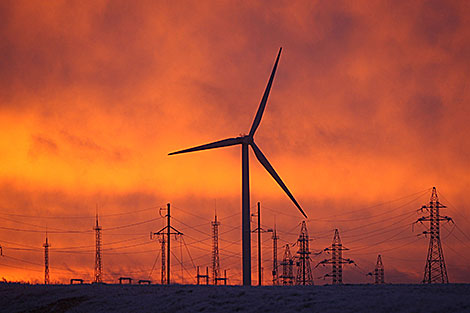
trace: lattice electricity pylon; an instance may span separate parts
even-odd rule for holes
[[[299,248],[297,252],[298,256],[297,255],[296,269],[297,267],[295,285],[314,285],[313,277],[313,273],[311,267],[310,260],[309,239],[306,223],[305,221],[302,221],[301,231],[299,237],[297,241]]]
[[[217,216],[215,212],[215,217],[214,221],[211,222],[212,228],[213,241],[212,252],[212,274],[213,284],[216,286],[220,277],[220,262],[219,258],[218,237],[218,228],[220,224],[221,223],[217,221]]]
[[[98,217],[98,213],[96,213],[96,224],[94,228],[95,232],[96,239],[95,246],[95,259],[94,278],[94,282],[97,283],[101,283],[102,281],[102,269],[101,248],[101,229],[102,229],[99,225]]]
[[[448,283],[448,277],[442,248],[440,238],[440,221],[453,222],[452,218],[440,215],[439,209],[447,207],[439,202],[436,189],[437,188],[433,187],[429,205],[423,205],[418,211],[424,212],[426,210],[429,214],[418,219],[415,223],[422,223],[429,220],[430,224],[429,229],[422,233],[426,235],[430,234],[430,238],[426,262],[424,275],[422,283]]]
[[[167,218],[167,225],[158,231],[154,233],[150,233],[150,237],[152,240],[152,235],[161,235],[162,251],[162,283],[164,285],[166,277],[166,284],[170,284],[171,281],[170,276],[170,252],[171,254],[170,245],[171,241],[170,240],[171,235],[184,235],[180,232],[171,225],[171,218],[170,211],[171,207],[169,202],[166,209],[167,213],[165,216],[161,216]],[[166,265],[165,262],[165,251],[164,253],[165,243],[166,245]],[[160,208],[160,216],[162,210],[166,210],[164,208]],[[164,273],[166,267],[166,276]],[[166,241],[165,237],[166,235]]]
[[[283,260],[279,263],[282,267],[282,274],[278,277],[280,278],[283,285],[293,285],[294,281],[293,268],[294,264],[294,260],[291,254],[288,243],[285,246],[285,250]]]
[[[377,261],[375,269],[373,273],[371,272],[366,275],[370,276],[374,276],[375,279],[374,284],[384,284],[384,267],[382,261],[380,253],[377,258]]]
[[[165,253],[166,249],[165,246],[165,235],[163,234],[161,234],[161,239],[160,237],[159,241],[161,244],[161,283],[162,285],[166,283],[167,279],[166,278],[166,269],[165,265],[166,259]]]
[[[277,258],[277,243],[279,239],[279,236],[277,235],[276,226],[275,224],[273,231],[272,239],[273,241],[273,268],[272,272],[273,280],[273,285],[278,285],[279,283],[278,263]]]
[[[44,284],[47,285],[49,284],[49,248],[50,246],[48,240],[47,231],[46,234],[46,239],[44,245],[43,243],[44,251],[44,259],[45,271],[45,275]]]
[[[343,277],[342,264],[355,264],[354,260],[343,258],[342,255],[342,251],[349,249],[342,246],[341,240],[340,238],[338,229],[335,229],[333,241],[331,247],[325,248],[323,251],[331,252],[331,259],[326,259],[318,263],[315,268],[320,265],[331,264],[332,266],[332,272],[323,276],[326,277],[332,277],[332,284],[343,284]]]

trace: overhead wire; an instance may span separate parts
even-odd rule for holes
[[[5,212],[1,211],[0,215],[4,215],[18,217],[28,218],[49,219],[95,219],[96,215],[76,216],[48,216],[30,215],[10,213]],[[157,206],[149,207],[144,209],[128,211],[128,212],[113,213],[109,214],[100,214],[99,217],[111,217],[127,215],[139,213],[146,211],[157,209],[165,205],[160,205],[162,206]],[[23,209],[21,209],[21,211],[26,211]],[[4,208],[1,209],[4,210]]]

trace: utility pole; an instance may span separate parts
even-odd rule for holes
[[[171,254],[170,247],[170,237],[172,234],[177,235],[184,235],[173,227],[171,226],[170,203],[168,203],[166,208],[167,212],[166,216],[167,220],[167,225],[161,229],[157,232],[153,233],[153,235],[162,235],[162,254],[164,257],[164,250],[165,240],[164,236],[166,235],[167,238],[166,243],[166,258],[167,256],[166,265],[166,284],[170,285],[170,252]],[[162,260],[162,273],[164,269],[164,263]],[[163,209],[161,207],[160,211],[165,209]],[[162,274],[162,281],[163,279],[163,272]]]
[[[279,236],[277,234],[276,230],[276,226],[275,224],[272,237],[273,243],[273,268],[272,272],[273,280],[273,285],[278,285],[279,283],[278,269],[277,252],[277,241],[279,240]]]
[[[215,217],[214,221],[211,222],[212,228],[213,241],[212,258],[212,273],[213,285],[217,285],[219,279],[220,273],[219,251],[218,244],[218,228],[220,224],[221,223],[217,221],[217,215],[215,211]]]
[[[262,269],[261,242],[261,233],[272,232],[274,231],[271,229],[264,230],[261,226],[260,206],[260,202],[258,202],[257,205],[257,221],[258,227],[254,230],[251,232],[257,232],[258,234],[258,285],[261,286],[262,284]],[[253,217],[256,214],[252,214]]]
[[[326,259],[318,263],[316,267],[321,264],[323,265],[328,264],[332,264],[332,271],[330,274],[326,274],[325,277],[332,276],[332,284],[336,285],[337,284],[343,284],[342,267],[343,264],[355,264],[354,260],[342,258],[342,251],[350,249],[343,247],[340,238],[338,229],[335,230],[333,241],[331,247],[326,248],[322,251],[331,251],[331,259]]]
[[[294,261],[290,252],[289,246],[287,243],[285,246],[285,250],[283,259],[280,264],[282,267],[282,273],[280,277],[281,281],[283,285],[293,285],[294,279],[293,273],[293,269]]]
[[[426,235],[430,234],[430,238],[426,262],[424,275],[422,283],[448,283],[448,277],[442,248],[440,238],[440,221],[453,222],[452,218],[440,215],[439,209],[447,207],[439,202],[436,187],[433,187],[429,205],[423,205],[419,211],[423,212],[426,211],[430,214],[420,218],[414,223],[429,221],[429,229],[422,233]]]
[[[102,269],[101,248],[101,229],[103,229],[99,226],[98,213],[96,213],[96,224],[94,228],[95,232],[96,241],[95,242],[95,262],[94,277],[95,275],[94,282],[97,283],[101,283],[102,281]]]
[[[297,241],[299,245],[299,250],[297,251],[298,257],[297,266],[296,285],[312,285],[314,284],[310,261],[310,256],[311,252],[309,250],[309,238],[307,228],[305,221],[302,221],[301,231],[299,237]]]
[[[47,233],[46,231],[46,239],[44,245],[43,243],[44,251],[44,257],[45,271],[45,275],[44,284],[47,285],[49,284],[49,250],[50,244],[49,246]]]

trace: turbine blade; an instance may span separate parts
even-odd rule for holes
[[[250,144],[258,160],[271,175],[285,192],[300,211],[304,216],[306,218],[308,217],[307,216],[287,187],[279,176],[261,151],[254,142]]]
[[[249,134],[250,137],[253,137],[261,121],[262,116],[265,108],[270,91],[279,60],[282,49],[282,46],[279,50],[272,72],[265,90],[263,97],[261,101],[257,112],[250,131]]]
[[[191,152],[210,149],[224,147],[240,144],[242,142],[241,138],[229,138],[227,139],[226,139],[207,144],[202,145],[170,153],[167,155],[172,155]]]

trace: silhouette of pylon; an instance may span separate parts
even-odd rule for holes
[[[377,261],[376,266],[374,272],[375,280],[375,284],[384,284],[384,267],[382,261],[381,255],[379,254],[377,258]]]
[[[332,265],[332,272],[324,276],[326,277],[332,276],[332,284],[343,284],[343,273],[342,264],[354,264],[354,260],[343,258],[342,251],[349,249],[342,246],[341,240],[338,229],[335,229],[333,241],[331,247],[326,248],[323,250],[331,252],[331,259],[326,259],[318,263],[316,267],[321,264],[321,265],[330,264]]]
[[[95,244],[95,259],[94,278],[94,282],[97,283],[101,283],[102,281],[102,269],[101,248],[101,227],[99,226],[98,213],[96,213],[96,224],[94,228],[95,232],[96,241]]]
[[[293,285],[294,280],[293,269],[294,261],[291,254],[288,243],[287,245],[286,243],[283,259],[280,263],[282,267],[282,273],[279,278],[280,278],[283,285]]]
[[[160,241],[161,245],[161,283],[162,285],[166,283],[167,280],[166,275],[166,267],[165,265],[166,261],[166,257],[165,253],[166,249],[165,242],[165,235],[163,234],[162,233]]]
[[[299,248],[297,252],[298,256],[296,257],[298,258],[297,263],[296,282],[295,280],[296,285],[312,285],[314,284],[310,261],[310,256],[311,252],[309,250],[309,238],[307,228],[305,221],[303,220],[299,237],[297,241],[299,245]]]
[[[217,215],[215,212],[215,216],[214,221],[211,222],[212,228],[213,241],[212,252],[212,275],[213,285],[217,285],[220,275],[220,262],[219,258],[218,237],[218,228],[220,224],[221,223],[217,221]]]
[[[184,235],[180,232],[171,225],[171,218],[170,211],[171,207],[170,203],[167,203],[167,209],[166,207],[167,214],[164,216],[161,215],[161,211],[166,209],[160,208],[159,213],[160,211],[160,216],[167,218],[167,225],[161,229],[157,232],[151,232],[150,237],[152,240],[152,236],[156,236],[161,235],[162,253],[162,284],[164,284],[166,279],[166,284],[170,285],[171,281],[170,261],[171,261],[170,255],[171,251],[170,247],[171,241],[171,235]],[[166,264],[165,261],[165,244],[166,246]],[[166,274],[164,273],[166,268]],[[166,235],[166,240],[164,239]]]
[[[423,205],[420,209],[421,212],[427,211],[429,215],[420,218],[414,223],[418,222],[422,223],[429,220],[429,229],[422,233],[430,236],[429,244],[426,262],[424,275],[422,283],[448,283],[448,278],[440,237],[440,221],[454,222],[451,217],[440,215],[440,209],[447,207],[439,202],[436,188],[433,186],[430,201],[428,205]]]
[[[50,283],[49,278],[49,248],[50,246],[48,240],[47,231],[46,233],[46,237],[44,245],[43,243],[44,251],[44,257],[45,273],[44,284],[46,284],[46,285]]]
[[[275,224],[272,237],[273,243],[273,267],[272,271],[273,281],[273,285],[278,285],[279,283],[278,263],[277,258],[277,243],[279,239],[279,236],[277,235],[276,226]]]

